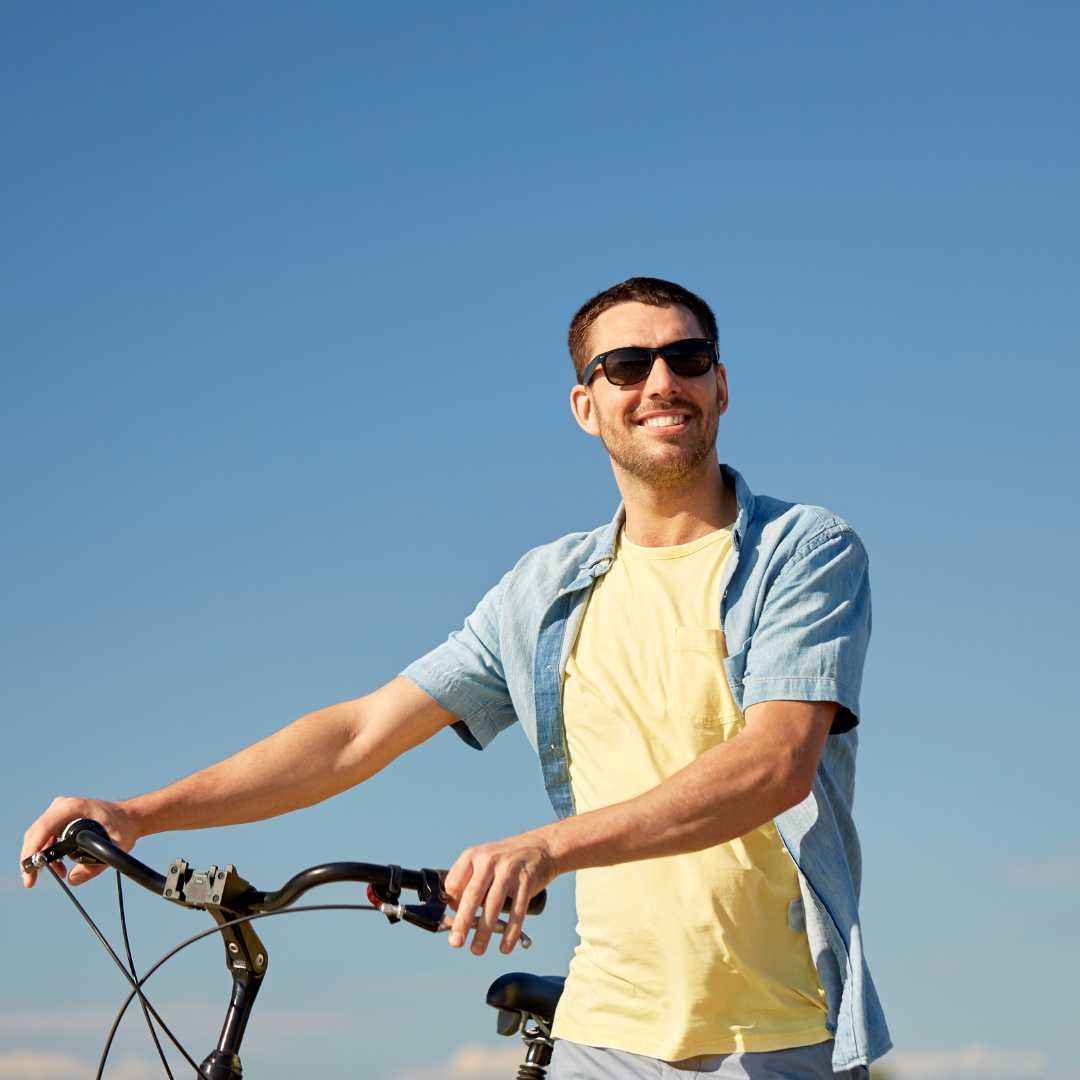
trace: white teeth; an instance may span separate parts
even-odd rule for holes
[[[643,426],[654,427],[675,426],[683,423],[686,418],[680,415],[668,415],[648,418],[643,422]]]

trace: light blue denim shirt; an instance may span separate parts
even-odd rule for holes
[[[889,1033],[865,958],[858,909],[861,872],[860,846],[852,815],[860,683],[871,624],[868,560],[863,544],[848,524],[824,509],[753,495],[738,472],[722,465],[727,482],[735,489],[738,511],[733,530],[734,557],[729,559],[717,602],[729,654],[724,664],[733,695],[741,710],[765,700],[831,701],[841,705],[807,798],[773,820],[798,869],[803,906],[792,915],[803,927],[828,1000],[827,1025],[835,1037],[833,1064],[837,1070],[868,1064],[891,1048]],[[471,747],[484,748],[501,730],[519,722],[539,757],[549,798],[560,818],[574,814],[562,709],[562,679],[593,582],[609,569],[624,515],[621,507],[612,522],[591,532],[571,534],[531,550],[485,595],[461,629],[402,673],[458,718],[454,729]]]

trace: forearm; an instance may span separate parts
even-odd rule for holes
[[[314,804],[365,779],[363,755],[358,754],[357,739],[361,722],[361,702],[349,701],[310,713],[262,740],[217,763],[158,790],[121,802],[121,806],[130,814],[140,836],[166,831],[219,826],[262,819]]]
[[[58,796],[24,833],[21,859],[48,846],[74,818],[89,817],[103,824],[116,844],[128,851],[141,836],[166,831],[219,826],[262,819],[314,804],[361,782],[453,721],[455,717],[407,679],[399,676],[369,695],[310,713],[265,739],[216,764],[158,790],[121,802],[74,796]],[[96,875],[103,867],[80,865],[73,867],[68,881],[76,885]],[[36,874],[24,872],[24,884],[32,887]]]
[[[121,807],[128,813],[139,836],[165,831],[218,826],[264,819],[314,804],[356,785],[381,770],[402,753],[440,731],[453,717],[407,680],[399,677],[368,696],[311,712],[272,735],[222,761],[159,790],[125,801]]]
[[[834,707],[797,705],[793,718],[786,702],[748,709],[748,726],[739,736],[710,750],[654,788],[632,799],[558,821],[516,836],[465,850],[446,877],[446,889],[458,911],[450,936],[451,946],[463,946],[478,905],[484,908],[471,948],[479,954],[486,949],[505,898],[513,898],[513,907],[502,949],[509,950],[518,938],[528,898],[561,873],[701,850],[744,835],[806,797]]]
[[[746,731],[731,741],[715,747],[653,789],[627,801],[558,821],[537,830],[549,845],[559,873],[700,850],[746,834],[803,799],[809,789],[809,779],[797,756],[767,737]]]

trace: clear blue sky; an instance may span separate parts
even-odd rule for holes
[[[857,812],[866,851],[864,914],[869,955],[907,1077],[1073,1077],[1080,844],[1076,841],[1078,14],[1071,4],[4,6],[0,388],[4,784],[10,871],[1,880],[0,1075],[68,1076],[66,1061],[96,1058],[106,1009],[121,991],[72,911],[49,882],[23,896],[12,869],[23,828],[57,792],[119,797],[174,779],[317,707],[382,683],[444,636],[527,547],[608,519],[618,499],[602,451],[571,424],[564,333],[576,305],[631,273],[672,277],[705,296],[716,309],[733,395],[719,454],[759,491],[822,503],[849,517],[871,549],[876,629],[866,675]],[[252,1078],[297,1076],[302,1060],[378,1078],[422,1077],[464,1044],[496,1044],[483,989],[505,967],[369,916],[287,918],[265,926],[274,968],[249,1037]],[[147,861],[232,862],[261,885],[323,858],[445,865],[466,845],[545,821],[551,814],[524,739],[512,730],[481,756],[447,733],[374,781],[327,805],[271,823],[145,840]],[[227,987],[216,945],[161,979],[161,1006],[175,1004],[200,1055],[214,1038]],[[558,882],[533,953],[514,962],[563,970],[574,942],[571,885]],[[137,952],[145,962],[202,923],[133,899]],[[137,1031],[123,1049],[128,1079],[151,1075]],[[108,883],[83,893],[113,926]],[[331,961],[320,951],[332,929],[346,933]]]

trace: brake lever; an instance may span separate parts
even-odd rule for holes
[[[47,866],[65,857],[70,858],[75,862],[91,865],[100,865],[100,860],[80,850],[77,845],[75,837],[78,831],[90,830],[109,840],[108,833],[99,823],[91,819],[81,818],[69,823],[55,842],[48,847],[20,861],[22,870],[28,873],[38,872]]]
[[[453,917],[446,915],[446,903],[432,903],[417,905],[396,904],[380,901],[373,905],[393,922],[404,921],[432,933],[447,933],[453,925]],[[518,940],[523,949],[529,949],[533,943],[531,938],[522,931]],[[507,921],[499,919],[493,933],[500,934],[505,932],[508,926]],[[475,917],[466,930],[476,929],[479,924],[479,918]]]
[[[522,929],[519,933],[519,943],[522,949],[528,950],[534,942]],[[445,916],[436,932],[447,932],[452,928],[453,920],[450,916]],[[504,934],[508,927],[508,923],[500,918],[496,923],[493,933],[499,935]],[[479,917],[475,917],[466,927],[467,931],[476,929],[479,924]]]

